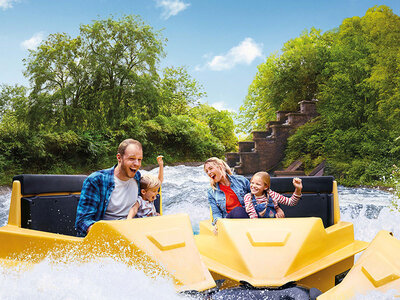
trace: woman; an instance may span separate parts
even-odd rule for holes
[[[210,178],[210,182],[211,186],[208,191],[208,200],[212,209],[213,223],[214,226],[219,218],[249,218],[249,217],[244,208],[244,195],[250,192],[250,181],[243,176],[237,175],[232,175],[232,172],[228,165],[222,160],[213,156],[207,160],[204,165],[204,170]]]

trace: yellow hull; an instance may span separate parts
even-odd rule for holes
[[[367,247],[368,243],[354,240],[353,227],[352,223],[340,222],[326,229],[319,218],[293,218],[289,219],[266,219],[244,220],[223,219],[218,221],[218,235],[213,234],[210,221],[203,221],[200,225],[200,234],[195,237],[197,246],[207,267],[220,279],[229,278],[228,287],[238,285],[243,281],[255,287],[279,287],[289,282],[294,282],[326,291],[335,285],[335,277],[352,268],[354,255]]]
[[[395,238],[387,231],[380,231],[371,243],[369,247],[365,250],[356,263],[340,284],[330,290],[319,297],[318,300],[352,299],[355,295],[364,294],[373,291],[377,291],[383,293],[393,290],[396,297],[400,297],[400,241]]]

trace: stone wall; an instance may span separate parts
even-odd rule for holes
[[[300,101],[300,111],[296,112],[282,111],[276,112],[277,120],[268,122],[266,127],[266,131],[252,131],[253,141],[239,142],[239,152],[234,153],[226,153],[226,160],[229,166],[233,168],[237,174],[247,175],[260,171],[267,171],[277,166],[284,157],[284,153],[286,148],[287,140],[295,131],[299,127],[318,115],[316,108],[316,99],[309,101]]]

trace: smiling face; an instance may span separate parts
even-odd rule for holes
[[[267,189],[268,191],[269,186],[265,184],[264,180],[259,176],[255,175],[256,176],[253,176],[250,182],[250,189],[252,194],[256,196],[260,196],[264,194]]]
[[[142,149],[138,145],[130,144],[125,150],[124,154],[122,155],[118,153],[117,155],[118,165],[118,173],[116,174],[118,178],[125,181],[131,178],[133,178],[141,166],[141,164],[143,157]]]
[[[153,202],[155,200],[158,193],[158,186],[157,188],[145,190],[143,188],[141,191],[141,195],[144,201],[145,200],[151,202]]]
[[[204,169],[206,173],[214,183],[217,183],[221,181],[221,179],[225,177],[226,175],[218,165],[212,162],[209,162],[205,164]]]

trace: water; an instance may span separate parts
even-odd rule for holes
[[[0,299],[105,299],[178,299],[189,299],[176,293],[171,282],[164,278],[150,279],[141,271],[130,268],[124,264],[109,260],[104,260],[83,264],[53,265],[46,259],[31,270],[19,273],[14,273],[0,268]],[[355,235],[356,239],[370,242],[380,230],[392,231],[396,239],[400,239],[400,213],[392,210],[391,205],[394,197],[389,192],[381,191],[376,189],[339,187],[339,195],[341,215],[341,220],[354,222]],[[163,196],[163,214],[189,213],[194,232],[198,232],[199,222],[210,217],[210,212],[207,200],[207,190],[209,186],[209,181],[202,167],[175,166],[177,167],[165,167],[164,171]],[[0,226],[4,226],[7,222],[8,213],[10,202],[10,192],[0,196]],[[392,299],[394,294],[389,292],[385,294],[371,293],[366,296],[357,296],[357,299]],[[157,176],[158,168],[148,172]]]

